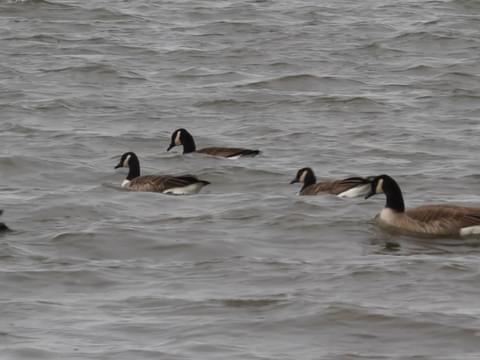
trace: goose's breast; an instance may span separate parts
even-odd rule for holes
[[[389,225],[395,225],[398,221],[399,214],[391,209],[387,208],[383,208],[385,209],[382,209],[377,219],[382,222]]]

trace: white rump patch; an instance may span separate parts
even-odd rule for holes
[[[371,186],[370,184],[366,184],[364,185],[360,185],[345,191],[337,195],[338,197],[343,198],[351,198],[362,197],[366,196],[369,192]]]
[[[129,186],[130,184],[130,180],[126,179],[125,178],[121,185],[121,187],[125,188]]]
[[[180,195],[186,195],[195,194],[199,192],[205,185],[204,183],[199,182],[197,183],[192,184],[182,187],[177,187],[168,189],[162,192],[165,194]]]
[[[479,235],[480,235],[480,225],[476,225],[478,226],[465,227],[460,229],[460,236]]]
[[[257,156],[259,154],[255,153],[250,153],[252,154],[241,154],[233,156],[230,156],[227,158],[231,159],[248,158],[252,158]]]
[[[230,159],[234,159],[235,160],[240,158],[244,156],[240,155],[237,155],[235,156],[230,156],[226,158]]]

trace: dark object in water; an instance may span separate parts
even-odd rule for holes
[[[0,222],[0,232],[7,231],[11,230],[5,225],[6,224]],[[0,215],[4,214],[3,213],[3,210],[0,209]]]

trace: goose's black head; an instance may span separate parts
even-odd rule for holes
[[[138,162],[138,159],[135,153],[131,152],[127,152],[122,155],[120,160],[118,164],[114,167],[115,169],[123,167],[129,168],[131,164],[133,164],[136,162]]]
[[[365,200],[366,199],[374,195],[384,193],[386,197],[386,207],[398,211],[403,212],[405,209],[402,192],[399,186],[395,180],[391,177],[387,175],[380,175],[373,178],[371,182],[371,187],[369,193],[365,196]]]
[[[313,184],[316,182],[316,178],[314,173],[312,169],[308,167],[301,169],[297,171],[296,177],[290,182],[290,184],[299,183],[297,182],[303,183],[305,187],[306,186]]]
[[[140,166],[138,158],[135,153],[131,152],[125,152],[121,157],[119,162],[115,167],[115,169],[123,167],[125,167],[129,168],[129,171],[126,179],[131,180],[139,176],[140,176]]]
[[[195,143],[193,137],[186,129],[182,128],[181,128],[174,131],[171,136],[171,141],[169,146],[166,151],[172,150],[171,149],[176,146],[183,145],[184,149],[184,153],[194,152],[196,149]]]

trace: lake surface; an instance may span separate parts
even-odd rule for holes
[[[0,1],[0,208],[5,209],[2,220],[15,231],[0,234],[0,359],[216,359],[301,360],[480,359],[480,240],[424,240],[388,235],[377,229],[371,220],[384,204],[384,197],[345,200],[330,196],[299,197],[298,186],[288,184],[300,167],[311,166],[320,179],[389,174],[399,180],[408,208],[426,203],[452,202],[480,206],[479,136],[480,132],[480,2],[472,0],[381,0],[134,1],[93,0]],[[124,151],[136,151],[144,174],[194,174],[212,183],[197,195],[181,197],[118,190],[126,172],[113,169]],[[181,154],[180,147],[166,153],[171,132],[183,126],[193,134],[198,146],[240,146],[262,149],[261,157],[235,160]]]

